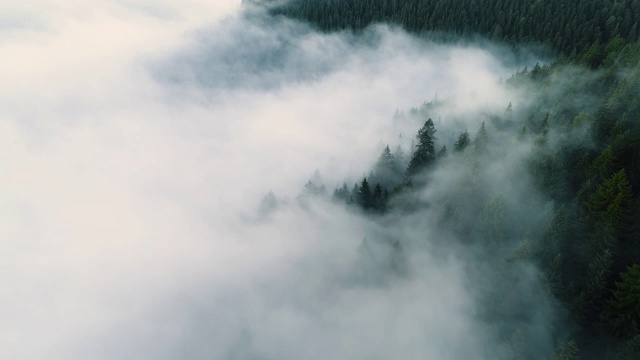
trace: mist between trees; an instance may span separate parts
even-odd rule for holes
[[[189,3],[183,8],[169,2],[125,2],[70,6],[33,2],[13,10],[24,22],[4,21],[2,56],[10,65],[0,71],[8,81],[0,89],[3,185],[0,191],[0,227],[6,232],[0,300],[7,314],[1,326],[0,355],[18,359],[179,359],[568,359],[635,358],[638,344],[637,282],[638,106],[638,45],[621,35],[550,62],[525,46],[516,51],[491,41],[456,43],[424,40],[396,27],[375,24],[360,31],[322,33],[305,24],[266,12],[255,5]]]

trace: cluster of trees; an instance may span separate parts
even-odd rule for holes
[[[439,160],[447,157],[448,151],[445,143],[436,153],[436,129],[432,119],[428,118],[418,132],[411,153],[410,159],[406,162],[403,149],[399,144],[394,155],[387,144],[382,151],[372,170],[360,182],[355,184],[350,190],[346,182],[342,186],[335,189],[333,193],[332,199],[349,205],[358,207],[365,211],[382,214],[387,211],[391,197],[405,192],[413,188],[414,184],[421,185],[425,183],[424,175],[428,174],[428,170],[434,166]],[[463,152],[469,145],[473,144],[476,150],[481,152],[487,145],[488,137],[484,121],[480,126],[476,137],[472,140],[467,130],[462,131],[453,145],[454,153]],[[308,181],[305,192],[319,194],[318,192],[309,192],[308,188],[315,188],[313,180]]]
[[[600,49],[599,60],[595,67],[599,70],[590,80],[561,94],[560,98],[552,99],[542,94],[540,105],[549,107],[552,115],[547,115],[541,125],[540,139],[530,161],[529,168],[535,178],[537,188],[556,203],[556,210],[545,233],[541,235],[536,249],[531,253],[531,259],[544,269],[549,287],[555,296],[563,302],[570,311],[570,318],[578,325],[580,345],[588,348],[597,344],[606,348],[613,347],[620,342],[629,344],[624,351],[629,353],[635,345],[634,359],[639,355],[640,287],[640,224],[638,220],[640,202],[640,43],[626,43],[620,38],[614,38],[607,46]],[[518,74],[516,82],[526,82],[549,90],[567,65],[595,66],[590,61],[590,48],[582,55],[570,60],[562,58],[555,63]],[[577,95],[591,94],[591,106],[574,101]],[[548,136],[556,137],[556,143],[549,145]],[[526,126],[535,126],[534,122],[525,120]]]
[[[578,0],[571,3],[549,0],[528,0],[520,1],[498,0],[349,0],[291,0],[282,6],[274,8],[271,12],[307,21],[325,31],[347,29],[360,30],[372,23],[380,22],[395,23],[412,32],[441,31],[457,36],[481,35],[489,38],[514,44],[535,43],[545,44],[568,55],[575,51],[580,52],[597,43],[604,44],[618,35],[629,42],[637,41],[640,34],[640,2],[636,0],[620,0],[608,2],[597,0]]]
[[[447,164],[462,164],[464,177],[450,180],[457,190],[441,195],[442,203],[428,205],[440,212],[440,231],[452,234],[464,244],[480,246],[497,257],[496,262],[535,264],[544,273],[543,288],[567,308],[568,341],[560,342],[553,359],[601,358],[640,359],[640,168],[640,44],[638,37],[640,14],[640,0],[623,0],[612,2],[580,0],[570,5],[562,1],[446,0],[423,1],[413,0],[293,0],[272,12],[307,20],[324,30],[361,29],[373,22],[385,21],[399,24],[412,31],[443,30],[458,35],[475,33],[514,43],[538,42],[547,44],[563,54],[553,63],[526,68],[513,75],[504,85],[529,89],[536,93],[530,104],[516,108],[509,103],[504,111],[496,114],[474,114],[483,121],[473,136],[463,129],[452,143],[439,142],[433,121],[426,116],[407,157],[399,146],[393,153],[386,146],[369,174],[351,188],[344,184],[333,191],[333,199],[372,214],[384,214],[399,208],[419,211],[419,207],[407,207],[412,195],[430,187],[429,179],[436,169]],[[483,193],[482,175],[483,168],[518,144],[531,146],[523,163],[519,165],[531,180],[531,193],[542,197],[552,209],[544,226],[529,226],[518,213],[526,213],[528,198],[518,199],[521,204],[501,195]],[[417,114],[427,114],[442,104],[436,102],[423,105]],[[490,301],[499,305],[512,289],[505,286],[503,296],[492,297]],[[310,183],[310,191],[325,196]]]
[[[515,109],[510,102],[501,113],[471,115],[483,119],[474,134],[462,129],[451,143],[437,139],[435,126],[428,114],[447,104],[441,101],[426,103],[412,113],[424,121],[407,156],[399,145],[393,153],[387,145],[368,174],[350,188],[346,183],[334,190],[332,198],[364,213],[379,216],[392,211],[421,211],[415,204],[415,194],[429,188],[431,176],[437,168],[453,164],[462,167],[463,177],[449,179],[454,190],[439,195],[443,202],[427,205],[432,210],[440,213],[439,231],[452,234],[465,245],[480,246],[498,261],[536,264],[544,275],[543,288],[567,308],[566,320],[573,325],[567,337],[573,340],[560,344],[554,359],[601,358],[615,354],[620,359],[631,359],[640,354],[640,170],[640,43],[624,43],[620,46],[606,46],[597,72],[589,72],[584,53],[569,60],[563,57],[550,64],[522,70],[506,81],[505,85],[537,89],[536,98],[530,105]],[[525,212],[535,197],[521,199],[519,208],[501,194],[488,194],[484,183],[492,175],[481,174],[497,157],[504,156],[520,144],[531,147],[520,166],[532,180],[531,193],[544,198],[553,209],[547,223],[540,227],[529,224],[514,213]],[[329,197],[317,174],[305,186],[305,194]],[[502,297],[513,290],[505,285],[490,302],[496,306],[502,303]],[[585,77],[586,81],[571,81],[575,75]]]

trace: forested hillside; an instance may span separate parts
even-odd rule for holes
[[[477,34],[514,44],[542,43],[562,54],[552,63],[521,70],[503,83],[506,88],[527,93],[530,101],[513,104],[505,97],[503,111],[473,114],[466,122],[478,124],[474,129],[458,128],[454,137],[439,132],[439,125],[454,120],[446,109],[452,105],[448,99],[437,99],[412,109],[397,112],[392,121],[420,123],[410,148],[394,143],[383,148],[378,160],[356,184],[342,184],[329,193],[317,176],[306,184],[303,196],[326,196],[383,222],[394,222],[398,215],[413,216],[429,209],[433,221],[442,237],[485,253],[497,278],[489,288],[481,314],[500,324],[505,340],[511,348],[513,358],[588,359],[640,359],[640,43],[638,39],[640,4],[637,0],[609,1],[584,0],[573,3],[558,1],[449,0],[445,1],[392,0],[358,1],[293,0],[271,12],[305,20],[324,30],[361,29],[374,22],[392,22],[414,32],[443,31],[462,36]],[[536,266],[542,275],[538,286],[560,304],[562,324],[555,334],[556,351],[534,357],[526,339],[534,334],[527,326],[534,303],[514,303],[511,293],[517,290],[518,278],[510,278],[511,271],[526,264]],[[516,173],[526,173],[529,180],[514,182]],[[391,247],[401,253],[401,239]],[[271,195],[265,203],[276,204]]]
[[[282,14],[307,21],[326,31],[345,29],[360,30],[373,23],[384,22],[397,24],[412,32],[443,31],[457,36],[482,35],[489,38],[514,44],[533,43],[545,44],[569,56],[574,51],[580,52],[595,43],[604,44],[618,36],[629,42],[636,41],[640,35],[640,2],[636,0],[608,1],[596,0],[582,0],[571,2],[544,0],[511,1],[505,0],[437,0],[433,1],[415,0],[293,0],[273,10],[273,14]]]

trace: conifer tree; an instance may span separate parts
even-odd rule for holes
[[[447,149],[446,145],[443,145],[439,152],[438,153],[437,158],[440,159],[446,157],[448,152]]]
[[[631,190],[627,179],[624,170],[620,170],[598,187],[595,193],[591,195],[586,205],[587,214],[584,223],[591,229],[590,233],[590,247],[594,252],[604,248],[610,249],[614,246],[621,227],[623,218],[630,206]]]
[[[371,196],[371,205],[374,210],[379,212],[383,212],[384,210],[384,201],[385,203],[384,194],[382,188],[382,187],[379,182],[375,186]]]
[[[629,336],[640,335],[640,264],[634,264],[621,274],[621,281],[616,283],[616,289],[613,293],[613,297],[607,304],[604,314],[604,319],[609,330],[616,336]]]
[[[548,112],[545,116],[538,129],[538,136],[537,140],[536,140],[539,145],[545,144],[546,143],[549,131],[549,114]]]
[[[392,170],[394,165],[394,159],[392,154],[391,153],[389,146],[387,144],[383,150],[378,159],[376,163],[376,170],[383,169],[388,170]]]
[[[368,182],[366,176],[362,181],[358,190],[358,202],[361,207],[366,210],[370,208],[371,206],[371,190]]]
[[[454,145],[454,152],[462,152],[470,143],[470,138],[468,133],[466,130],[460,134],[457,140]]]
[[[395,172],[399,174],[403,174],[406,172],[407,162],[406,157],[401,145],[398,145],[395,150],[393,154],[394,162],[394,168]]]
[[[417,136],[418,144],[408,166],[407,173],[408,175],[412,175],[416,174],[430,165],[434,162],[435,158],[434,139],[434,135],[436,131],[433,122],[430,117],[419,131]]]
[[[488,134],[485,127],[485,122],[483,121],[476,135],[474,142],[475,147],[478,152],[482,152],[486,150],[488,143]]]

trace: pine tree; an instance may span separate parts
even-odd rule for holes
[[[359,204],[359,194],[360,190],[357,183],[356,183],[352,189],[348,199],[347,202],[347,204],[351,205],[355,204]]]
[[[443,145],[439,152],[438,153],[437,158],[440,159],[441,159],[447,156],[448,153],[446,145]]]
[[[621,228],[623,218],[630,207],[631,193],[631,189],[625,174],[624,170],[620,170],[608,179],[598,187],[595,193],[591,195],[586,205],[587,212],[586,217],[583,221],[591,229],[590,243],[590,247],[596,251],[603,248],[610,249],[614,247],[618,235]]]
[[[483,152],[486,150],[488,143],[488,134],[485,127],[485,122],[483,121],[476,135],[474,142],[475,147],[478,152]]]
[[[407,164],[406,157],[401,145],[398,145],[395,150],[393,157],[394,157],[394,169],[396,173],[400,174],[404,174],[406,171]]]
[[[388,145],[383,149],[383,150],[378,159],[375,166],[376,170],[376,172],[385,170],[390,171],[392,171],[394,166],[394,159],[393,155],[392,155]]]
[[[611,145],[605,148],[598,158],[596,158],[589,168],[589,177],[597,183],[599,183],[604,180],[610,176],[613,168],[614,156],[613,149]]]
[[[362,179],[362,181],[358,190],[358,204],[365,210],[370,208],[371,206],[371,192],[369,184],[366,177]]]
[[[462,152],[470,143],[470,137],[467,131],[466,130],[460,134],[457,140],[454,145],[454,152]]]
[[[389,148],[389,146],[386,146],[380,155],[374,167],[374,171],[369,175],[369,181],[374,181],[379,182],[386,187],[391,187],[395,186],[402,181],[402,178],[404,174],[404,169],[399,170],[396,161]]]
[[[549,113],[547,113],[543,119],[538,129],[538,136],[536,140],[537,144],[542,145],[546,143],[548,137],[549,129]]]
[[[332,198],[335,201],[346,201],[350,198],[349,197],[350,194],[345,181],[342,186],[335,189]]]
[[[572,308],[573,313],[577,320],[584,325],[590,324],[601,310],[603,297],[606,291],[607,285],[607,279],[610,275],[612,263],[612,253],[608,250],[604,250],[596,256],[590,264],[585,284],[579,294],[574,300]]]
[[[384,195],[381,184],[377,183],[374,188],[373,192],[371,196],[371,205],[374,210],[378,212],[383,212],[385,207],[385,203]]]
[[[616,289],[613,293],[613,297],[607,304],[603,317],[606,324],[611,333],[617,336],[629,337],[636,335],[640,335],[640,264],[634,264],[621,274],[621,281],[616,283]]]
[[[419,131],[417,136],[418,144],[409,164],[407,171],[407,175],[415,175],[433,163],[435,159],[434,139],[434,135],[436,131],[433,122],[430,117]]]

